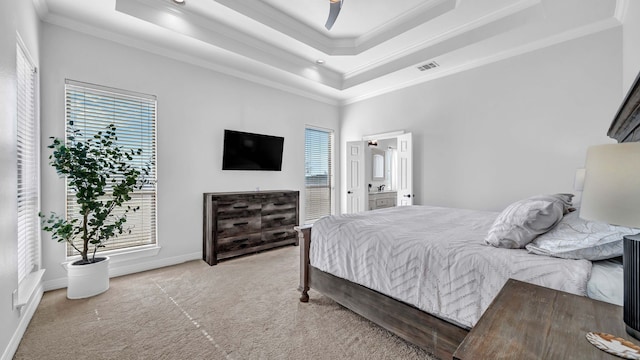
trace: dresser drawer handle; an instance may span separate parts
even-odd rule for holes
[[[245,209],[249,207],[248,205],[240,205],[236,206],[233,206],[234,209]]]
[[[288,204],[286,203],[275,203],[272,205],[276,206],[280,206]]]
[[[279,221],[284,220],[287,218],[285,217],[279,217],[272,219],[275,221]]]
[[[232,225],[236,226],[239,226],[248,225],[248,222],[240,222],[239,223],[235,223]]]
[[[275,236],[279,236],[287,233],[283,231],[281,232],[276,232],[272,234]]]
[[[243,239],[238,239],[231,241],[234,243],[241,243],[249,240],[249,238],[241,238]]]

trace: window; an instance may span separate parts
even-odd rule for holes
[[[37,79],[36,69],[20,40],[18,38],[16,63],[17,77],[17,172],[18,181],[17,185],[18,221],[18,281],[23,282],[28,275],[39,269],[40,249],[38,206],[39,208],[39,181],[38,177],[39,149],[39,133],[36,101]]]
[[[125,225],[132,232],[121,234],[105,243],[105,247],[97,251],[104,251],[156,244],[156,97],[148,95],[67,80],[65,88],[67,136],[76,128],[83,136],[75,136],[78,141],[105,129],[108,124],[116,125],[117,143],[124,149],[142,149],[142,155],[131,159],[132,165],[142,168],[146,164],[151,163],[149,178],[150,182],[142,189],[136,189],[131,195],[132,199],[123,206],[140,207],[138,211],[128,213]],[[79,206],[76,202],[72,188],[67,185],[67,200],[66,215],[68,219],[75,217],[80,218]],[[75,254],[72,246],[67,246],[67,257]]]
[[[307,127],[305,131],[305,200],[305,221],[310,222],[333,213],[333,149],[333,131]]]

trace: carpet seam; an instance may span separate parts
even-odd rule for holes
[[[153,282],[168,298],[182,313],[195,327],[200,330],[201,334],[212,344],[213,344],[215,348],[222,352],[227,360],[233,360],[229,353],[222,348],[208,332],[206,329],[201,329],[201,325],[170,295],[168,293],[165,289],[154,280],[152,280]]]

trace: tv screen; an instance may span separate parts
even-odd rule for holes
[[[284,138],[282,137],[242,132],[230,130],[225,130],[224,135],[223,160],[222,170],[256,170],[281,171],[282,158]]]

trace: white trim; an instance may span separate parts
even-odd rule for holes
[[[259,84],[331,105],[342,106],[351,104],[394,91],[470,69],[524,53],[529,52],[567,40],[553,41],[548,39],[561,37],[569,33],[576,37],[584,36],[593,32],[592,30],[603,23],[612,22],[620,25],[620,21],[625,15],[629,0],[616,0],[615,13],[608,19],[557,35],[543,40],[505,51],[495,56],[490,56],[458,66],[450,70],[428,75],[386,87],[381,87],[371,91],[363,91],[355,90],[351,92],[343,91],[345,80],[339,89],[327,85],[322,85],[316,80],[308,78],[284,69],[257,63],[249,65],[244,59],[228,57],[224,54],[216,54],[205,58],[192,51],[186,50],[172,50],[166,45],[141,38],[133,38],[113,30],[106,30],[93,25],[89,25],[58,14],[49,12],[43,18],[46,22],[78,32],[102,38],[155,54],[212,70],[233,77]],[[486,16],[493,17],[507,16],[509,12],[524,11],[528,8],[536,7],[532,11],[543,12],[541,0],[519,0]],[[353,79],[350,84],[346,81],[348,88],[352,88],[364,82]],[[367,71],[359,68],[356,73],[348,72],[342,79]],[[250,0],[238,1],[238,6],[246,6]],[[221,4],[225,6],[232,0],[220,0]],[[393,71],[386,69],[378,69],[388,73]],[[309,60],[311,66],[315,58]],[[44,2],[44,0],[33,0],[37,2]],[[461,0],[456,0],[457,7]],[[450,31],[458,31],[461,29],[453,29]],[[233,59],[239,60],[234,63]],[[356,95],[346,95],[351,93]]]
[[[20,282],[17,290],[14,294],[13,302],[13,306],[14,310],[18,310],[22,313],[22,310],[29,302],[33,295],[36,291],[36,289],[42,286],[42,280],[45,270],[46,269],[41,269],[36,271],[32,272],[26,276],[24,280]]]
[[[372,140],[384,139],[398,137],[396,136],[401,135],[405,133],[405,131],[403,130],[397,130],[399,131],[394,131],[390,132],[363,136],[362,139],[363,141]]]
[[[149,244],[151,245],[146,245],[100,252],[96,253],[96,257],[109,256],[111,264],[140,259],[147,257],[156,256],[160,251],[161,247],[155,244]],[[66,270],[66,264],[82,259],[80,255],[75,255],[66,258],[66,261],[61,264]]]
[[[34,7],[38,16],[41,20],[45,20],[46,16],[50,13],[46,0],[32,0],[34,5]]]
[[[224,6],[248,17],[328,55],[357,55],[374,47],[396,36],[423,24],[456,8],[459,3],[455,0],[426,0],[411,9],[359,36],[341,37],[334,37],[327,35],[328,33],[310,26],[291,17],[265,2],[257,2],[253,0],[218,0],[217,2]],[[232,36],[235,40],[242,41],[242,37]],[[236,34],[245,34],[243,31]]]
[[[15,354],[21,341],[32,318],[42,298],[44,292],[42,280],[40,281],[29,301],[22,309],[21,314],[21,319],[15,331],[2,355],[1,360],[11,360]]]
[[[316,68],[321,77],[310,76],[304,70],[314,63],[309,59],[273,44],[267,43],[252,36],[245,32],[190,11],[185,8],[178,10],[173,6],[168,8],[165,3],[152,0],[130,0],[128,1],[116,1],[116,10],[120,12],[191,38],[199,40],[206,43],[291,73],[320,82],[330,87],[337,88],[341,85],[343,75],[326,67]],[[178,11],[183,19],[189,23],[189,27],[185,29],[176,29],[172,22],[165,21],[167,14]]]
[[[202,256],[202,252],[195,252],[197,253],[186,254],[178,256],[145,262],[140,261],[129,265],[124,265],[123,262],[110,264],[109,273],[110,278],[146,271],[179,264],[189,261],[196,260],[201,260]],[[67,277],[52,279],[44,282],[44,290],[47,291],[64,288],[67,286]]]
[[[514,48],[505,51],[481,58],[447,69],[438,72],[383,88],[350,98],[341,102],[343,106],[355,103],[391,92],[417,85],[422,83],[462,72],[531,52],[539,50],[555,45],[614,28],[622,25],[615,18],[610,18],[598,22],[587,25],[558,34]]]
[[[65,79],[65,84],[74,87],[87,88],[92,90],[98,92],[104,93],[108,95],[115,95],[119,97],[123,97],[140,98],[145,99],[151,101],[157,101],[157,96],[152,94],[148,94],[127,90],[105,86],[91,83],[78,81],[69,79]]]
[[[329,132],[335,133],[335,130],[331,128],[323,127],[310,124],[305,124],[305,129],[311,129],[320,131]]]
[[[614,16],[620,23],[623,23],[627,13],[629,1],[627,0],[616,0],[616,4]]]
[[[415,43],[410,46],[394,52],[389,52],[383,57],[377,58],[371,62],[363,63],[344,73],[343,78],[345,82],[352,78],[400,60],[421,50],[429,49],[446,41],[466,35],[483,27],[493,25],[500,20],[516,18],[520,15],[535,11],[535,7],[540,5],[540,0],[521,0],[506,7],[502,8],[466,23],[462,25],[445,31],[435,36],[427,36],[424,41]],[[504,32],[506,25],[502,26],[499,25]],[[361,81],[350,86],[355,86],[361,83]]]
[[[16,32],[16,36],[18,45],[21,47],[23,53],[32,67],[35,69],[35,73],[38,73],[36,63],[30,53],[19,32],[17,30]]]
[[[335,96],[327,95],[315,90],[309,90],[308,87],[298,86],[297,79],[294,85],[286,84],[281,75],[268,77],[257,74],[255,63],[252,69],[245,69],[227,66],[214,62],[218,59],[208,60],[198,56],[190,55],[187,51],[175,50],[162,46],[154,44],[148,41],[106,30],[51,13],[46,16],[45,21],[52,25],[61,27],[80,34],[91,36],[111,41],[146,52],[214,71],[224,75],[261,85],[331,105],[339,105],[341,101]],[[266,66],[259,66],[262,70],[270,67]],[[267,73],[272,73],[271,68]],[[277,82],[276,78],[281,80]]]

